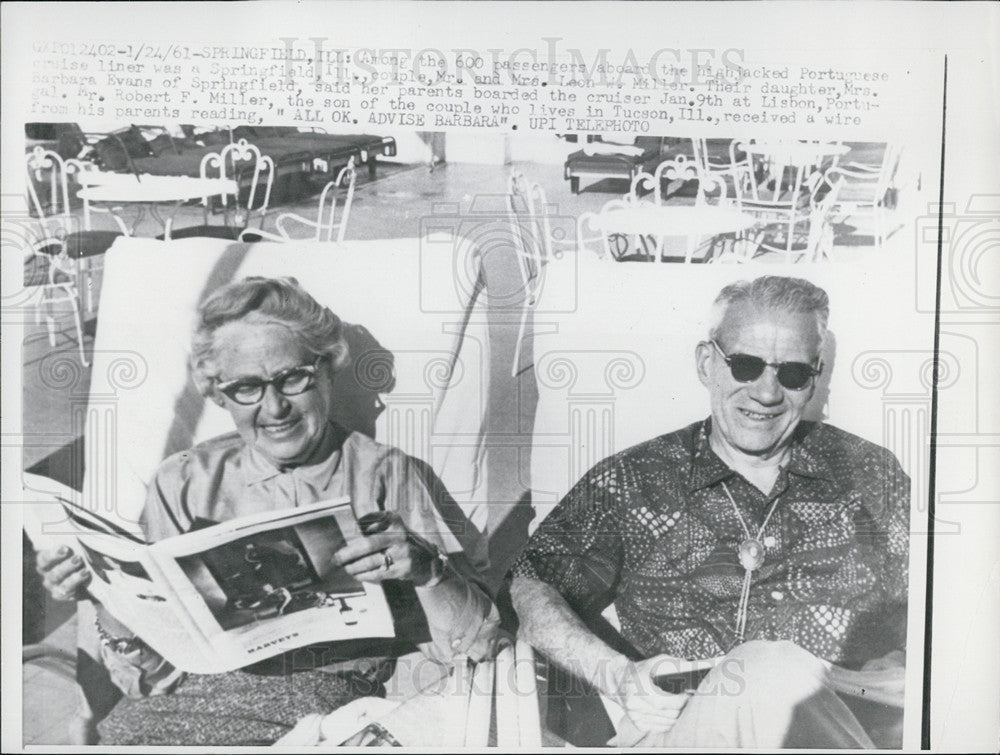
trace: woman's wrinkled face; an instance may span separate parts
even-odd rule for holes
[[[229,411],[242,438],[280,469],[321,461],[332,399],[332,386],[328,362],[321,360],[313,386],[298,395],[284,396],[273,384],[267,385],[259,402],[249,405],[240,404],[216,390],[213,399]],[[251,316],[222,326],[214,334],[214,365],[218,382],[223,383],[238,379],[253,378],[268,379],[287,369],[315,363],[317,357],[305,348],[292,330],[285,324]]]

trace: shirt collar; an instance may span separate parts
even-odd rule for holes
[[[697,427],[695,435],[688,486],[689,492],[713,485],[736,474],[712,449],[709,440],[711,429],[711,418],[708,418]],[[815,449],[810,441],[811,431],[817,423],[803,421],[799,423],[791,439],[791,451],[788,462],[784,467],[789,473],[808,478],[835,483],[835,475],[826,456],[821,449]]]
[[[709,418],[698,425],[695,431],[694,442],[688,486],[689,492],[713,485],[736,474],[734,470],[727,466],[711,448],[709,440],[709,435],[711,431],[711,419]]]
[[[337,434],[337,441],[334,452],[318,463],[294,468],[282,471],[272,463],[251,444],[245,444],[242,450],[243,461],[242,465],[244,481],[248,487],[273,479],[282,475],[294,475],[304,480],[317,483],[320,488],[324,488],[339,467],[342,456],[343,444],[348,434],[332,422],[328,430]]]

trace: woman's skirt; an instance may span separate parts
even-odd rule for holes
[[[379,680],[359,673],[329,673],[317,670],[303,671],[288,675],[266,676],[239,670],[222,674],[208,675],[190,674],[173,693],[151,697],[123,699],[98,726],[101,745],[216,745],[239,746],[270,745],[288,731],[302,716],[313,713],[325,714],[359,697],[386,694]]]

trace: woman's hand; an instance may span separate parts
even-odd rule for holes
[[[435,554],[420,546],[412,539],[399,516],[393,513],[387,513],[388,527],[372,535],[361,535],[336,552],[333,558],[335,564],[343,566],[348,573],[362,581],[379,582],[388,579],[408,580],[420,587],[431,580]]]
[[[72,601],[82,598],[84,590],[91,578],[90,572],[86,567],[82,558],[74,554],[70,548],[63,546],[54,550],[44,550],[37,553],[36,560],[36,569],[43,578],[43,585],[54,599],[60,601]]]

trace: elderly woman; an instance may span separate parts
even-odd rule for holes
[[[335,643],[298,650],[233,672],[213,675],[183,674],[173,668],[98,605],[103,659],[116,683],[127,695],[98,727],[103,744],[267,744],[281,737],[303,715],[327,712],[359,696],[374,694],[386,677],[387,659],[417,646],[426,656],[446,664],[458,655],[478,660],[492,653],[498,622],[496,609],[478,582],[457,541],[438,514],[434,501],[415,462],[400,451],[338,426],[331,419],[334,374],[349,362],[340,319],[290,279],[250,278],[219,289],[202,304],[193,341],[192,372],[201,392],[231,414],[237,430],[165,459],[150,486],[140,524],[150,542],[188,531],[199,520],[216,521],[348,496],[356,516],[387,511],[388,528],[347,543],[333,558],[350,573],[362,581],[400,580],[411,583],[428,622],[429,637],[390,641]],[[38,567],[52,596],[70,600],[84,591],[90,576],[79,557],[62,550],[39,553]]]

